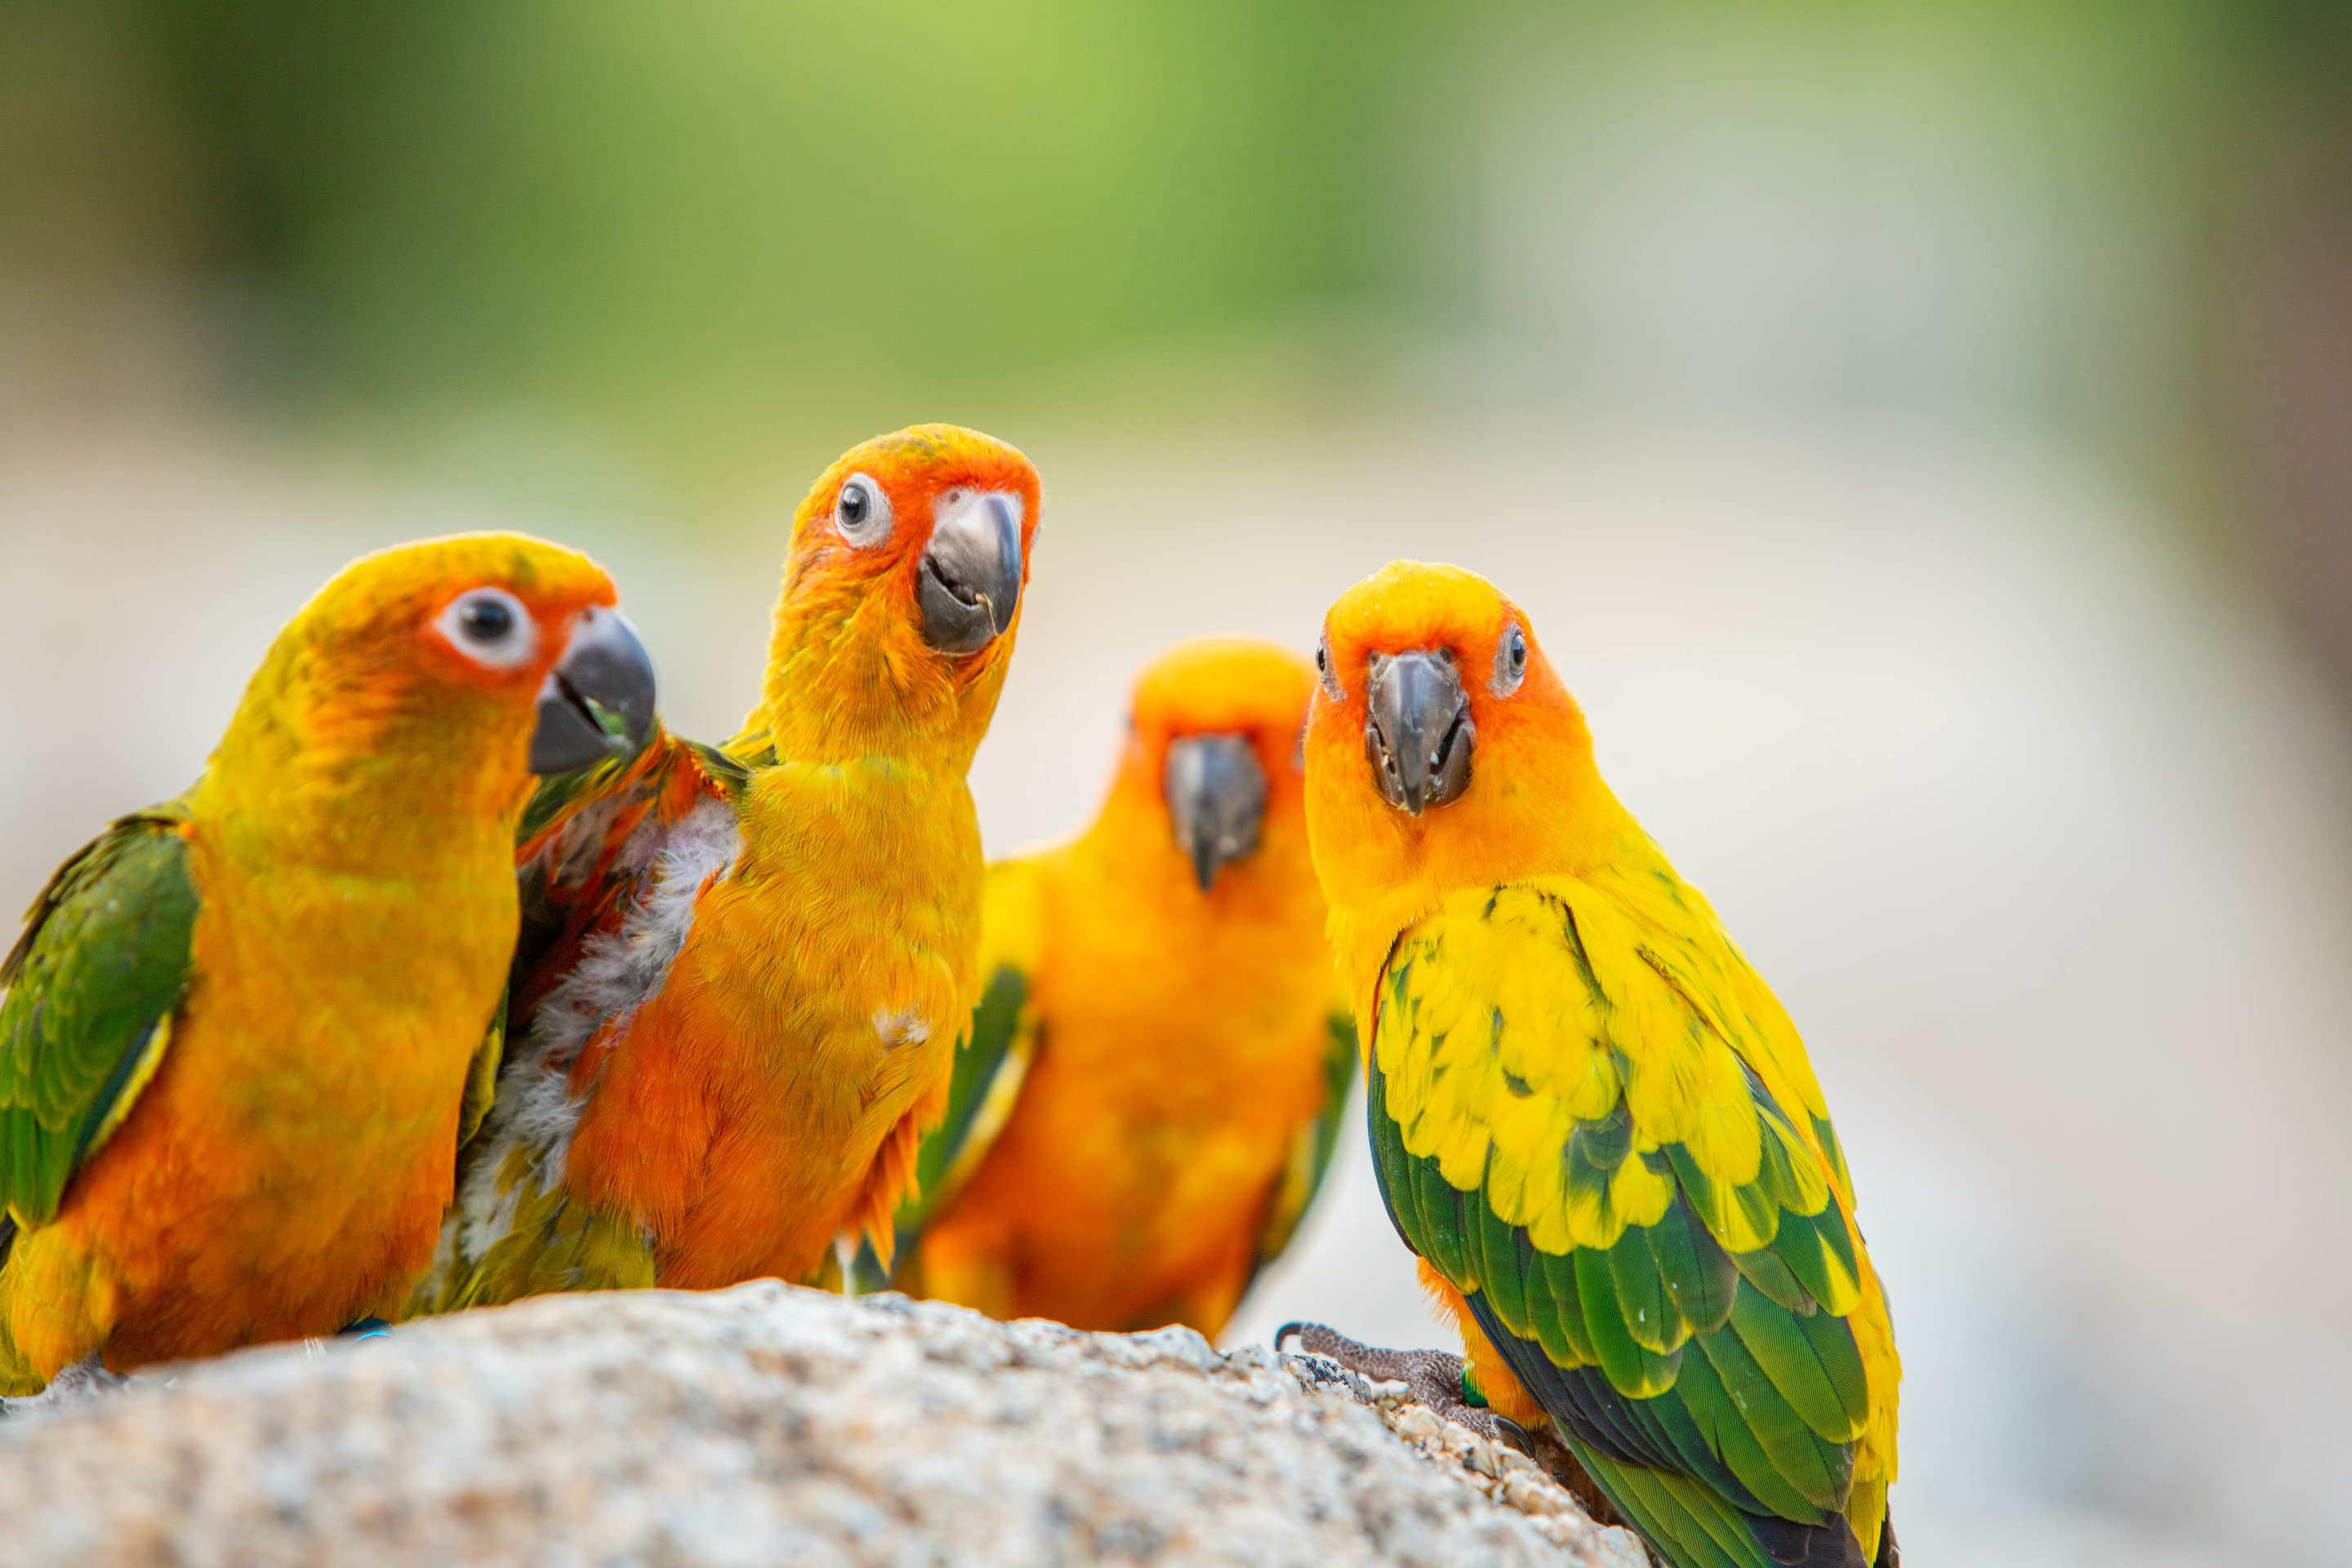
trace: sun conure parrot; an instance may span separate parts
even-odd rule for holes
[[[1366,1053],[1368,1122],[1384,1202],[1430,1288],[1460,1327],[1469,1362],[1433,1402],[1458,1410],[1465,1395],[1518,1423],[1546,1419],[1615,1507],[1675,1568],[1889,1567],[1897,1560],[1885,1495],[1895,1476],[1898,1363],[1885,1299],[1855,1225],[1853,1188],[1822,1093],[1793,1024],[1716,919],[1601,779],[1584,718],[1536,642],[1527,616],[1483,579],[1454,568],[1397,562],[1342,595],[1328,614],[1306,749],[1307,826]],[[1306,1342],[1381,1376],[1426,1371],[1429,1357],[1370,1352],[1318,1329]]]
[[[1144,672],[1134,690],[1127,741],[1108,795],[1092,826],[1068,844],[990,867],[982,968],[988,984],[957,1066],[947,1121],[921,1152],[921,1200],[901,1211],[899,1288],[1003,1316],[1045,1316],[1085,1329],[1141,1330],[1181,1321],[1213,1338],[1222,1331],[1255,1273],[1286,1246],[1326,1171],[1356,1062],[1352,1020],[1336,1007],[1330,952],[1306,838],[1298,746],[1315,675],[1303,659],[1270,644],[1214,639],[1181,646]]]
[[[459,1134],[481,1110],[500,1045],[497,1012],[519,921],[511,848],[532,773],[572,768],[614,750],[652,721],[653,673],[602,568],[570,549],[496,533],[418,543],[360,559],[330,582],[279,633],[197,784],[179,799],[122,818],[64,865],[36,901],[0,980],[0,1393],[30,1394],[69,1367],[121,1369],[260,1342],[325,1334],[397,1304],[429,1261],[448,1201]]]
[[[648,1286],[712,1289],[759,1277],[829,1278],[836,1238],[865,1229],[887,1251],[892,1214],[910,1189],[920,1137],[943,1113],[955,1047],[976,998],[983,862],[967,773],[1006,675],[1040,503],[1038,475],[1013,447],[964,428],[920,426],[856,446],[820,476],[794,517],[761,695],[740,733],[722,746],[699,745],[659,730],[635,757],[548,782],[527,815],[518,858],[526,919],[510,984],[510,1042],[488,1123],[465,1155],[459,1198],[417,1308],[439,1311],[552,1290]]]

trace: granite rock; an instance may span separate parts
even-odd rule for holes
[[[1327,1362],[1249,1348],[1221,1355],[1185,1329],[1130,1336],[1083,1333],[1037,1321],[1002,1325],[959,1309],[884,1296],[856,1301],[764,1281],[708,1295],[657,1291],[554,1298],[405,1326],[385,1340],[271,1348],[161,1370],[80,1404],[0,1421],[0,1503],[10,1564],[150,1563],[197,1568],[327,1563],[890,1564],[1562,1564],[1644,1568],[1643,1549],[1624,1531],[1600,1528],[1540,1468],[1412,1404],[1400,1384],[1370,1384]]]

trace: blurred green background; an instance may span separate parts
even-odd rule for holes
[[[1758,375],[1751,395],[1886,408],[1919,400],[2063,420],[2180,461],[2175,437],[2223,413],[2200,376],[2231,352],[2232,283],[2264,262],[2263,226],[2342,195],[2352,10],[2326,0],[1805,6],[1771,15],[1695,3],[1636,8],[1521,4],[1102,5],[1064,0],[874,5],[363,4],[93,2],[12,6],[0,37],[0,235],[18,309],[102,308],[112,289],[168,298],[201,336],[217,392],[269,410],[437,435],[486,409],[558,421],[699,484],[818,418],[853,428],[899,421],[909,400],[998,412],[1231,417],[1414,398],[1432,369],[1401,349],[1495,341],[1550,361],[1528,374],[1622,407],[1625,370],[1654,391],[1701,379],[1671,343],[1634,357],[1604,286],[1658,237],[1588,230],[1711,206],[1672,268],[1755,338],[1814,220],[1922,269],[1991,269],[1959,289],[2011,313],[1939,330],[2032,331],[2025,352],[1957,344],[1923,386],[1845,341],[1876,310],[1937,303],[1937,278],[1881,280],[1882,298]],[[1550,260],[1583,275],[1528,299],[1520,275]]]
[[[95,5],[21,19],[2,70],[13,144],[47,149],[7,204],[12,239],[33,265],[79,281],[96,265],[188,291],[224,338],[235,390],[262,402],[431,422],[453,401],[525,406],[595,426],[691,474],[742,461],[741,445],[817,414],[855,426],[898,422],[905,402],[1069,406],[1121,356],[1201,333],[1298,338],[1301,374],[1328,376],[1328,353],[1354,322],[1415,306],[1414,234],[1394,224],[1401,181],[1429,182],[1450,27],[1400,7],[906,4],[856,6],[425,4]],[[1219,374],[1166,395],[1177,405],[1218,400]]]
[[[1511,3],[873,4],[22,0],[0,9],[0,901],[19,899],[108,815],[178,789],[199,765],[273,626],[343,558],[393,538],[515,525],[585,543],[614,565],[683,730],[723,733],[751,697],[788,510],[823,462],[873,432],[946,417],[1012,438],[1040,463],[1048,498],[1019,660],[973,781],[992,850],[1068,831],[1092,808],[1132,670],[1177,636],[1242,629],[1308,647],[1323,604],[1393,553],[1460,559],[1511,588],[1588,707],[1610,774],[1791,1004],[1837,1110],[1906,1352],[1903,1540],[1927,1563],[2339,1563],[2352,1476],[2352,1262],[2337,1240],[2352,1192],[2352,6],[2306,0],[1612,7]],[[1318,1314],[1375,1341],[1436,1337],[1353,1143],[1331,1198],[1236,1333]]]

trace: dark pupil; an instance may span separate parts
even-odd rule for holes
[[[485,598],[470,601],[465,605],[461,614],[462,629],[470,640],[482,643],[492,643],[503,639],[513,628],[513,614],[507,605],[497,599]]]
[[[845,523],[854,527],[862,524],[867,514],[869,501],[866,490],[862,486],[853,486],[843,492],[840,503],[841,515]]]
[[[1328,674],[1328,647],[1318,647],[1317,660],[1318,668]]]
[[[1526,656],[1526,650],[1524,641],[1515,635],[1510,650],[1511,663],[1515,670],[1523,665]]]

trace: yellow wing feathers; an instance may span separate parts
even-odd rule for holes
[[[1453,896],[1401,938],[1383,981],[1383,1005],[1410,1002],[1412,1026],[1381,1028],[1373,1047],[1409,1151],[1436,1160],[1448,1180],[1467,1191],[1484,1182],[1504,1221],[1526,1226],[1538,1249],[1612,1247],[1626,1225],[1654,1225],[1673,1195],[1673,1184],[1641,1160],[1622,1160],[1605,1184],[1573,1184],[1570,1144],[1580,1125],[1605,1121],[1622,1100],[1637,1153],[1680,1144],[1707,1183],[1693,1198],[1727,1248],[1748,1251],[1769,1243],[1780,1209],[1736,1202],[1769,1157],[1793,1185],[1797,1213],[1817,1213],[1827,1199],[1831,1168],[1811,1128],[1759,1110],[1748,1085],[1751,1071],[1769,1092],[1801,1047],[1770,1043],[1750,1017],[1721,1005],[1747,968],[1727,946],[1718,952],[1643,920],[1592,886],[1565,877]]]
[[[1376,1142],[1392,1215],[1423,1255],[1561,1368],[1600,1365],[1622,1396],[1645,1401],[1675,1386],[1675,1352],[1727,1324],[1742,1337],[1764,1333],[1768,1302],[1803,1319],[1818,1312],[1851,1324],[1854,1377],[1837,1382],[1844,1416],[1823,1396],[1807,1407],[1822,1439],[1853,1444],[1857,1514],[1880,1506],[1892,1476],[1897,1362],[1883,1298],[1861,1242],[1829,1123],[1806,1102],[1819,1092],[1789,1021],[1694,895],[1655,878],[1664,896],[1643,907],[1593,881],[1552,876],[1448,897],[1396,941],[1373,996]],[[1541,1278],[1584,1304],[1565,1324],[1533,1282]],[[1394,1153],[1382,1149],[1381,1121],[1393,1125]],[[1533,1255],[1503,1244],[1516,1230]],[[1595,1295],[1594,1269],[1614,1282]],[[1693,1219],[1707,1235],[1685,1240]]]

